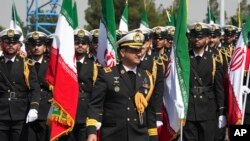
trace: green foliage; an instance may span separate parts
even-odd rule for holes
[[[88,23],[89,24],[84,27],[88,30],[99,28],[101,5],[100,0],[89,0],[88,2],[89,6],[85,11],[85,18]],[[148,16],[149,21],[149,25],[150,27],[154,27],[159,25],[166,26],[167,17],[166,14],[166,9],[162,8],[162,6],[161,6],[156,9],[155,3],[151,0],[151,1],[147,3],[146,9]],[[143,0],[128,0],[128,12],[129,10],[128,16],[128,20],[129,30],[134,29],[139,27],[141,14],[144,4],[143,5]],[[116,23],[116,27],[118,27],[119,23],[125,4],[125,0],[123,1],[114,0],[115,18]]]

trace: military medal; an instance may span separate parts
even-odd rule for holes
[[[114,90],[117,94],[120,90],[119,83],[118,79],[120,78],[118,77],[112,77],[115,79],[113,83],[114,87]]]
[[[120,90],[121,89],[117,86],[115,86],[114,89],[115,92],[119,92]]]

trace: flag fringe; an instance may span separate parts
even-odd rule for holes
[[[51,117],[48,118],[47,123],[51,124],[53,121],[61,124],[65,126],[68,126],[68,128],[50,140],[51,141],[55,141],[61,136],[66,135],[71,131],[73,130],[75,122],[74,120],[69,113],[64,110],[64,109],[56,100],[52,98],[52,99],[49,100],[54,107],[59,109],[60,113],[59,115],[55,114],[53,114],[53,111]]]

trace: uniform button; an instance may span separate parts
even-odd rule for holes
[[[81,84],[84,85],[83,81]]]
[[[199,97],[202,99],[202,96]]]
[[[128,99],[129,100],[131,100],[130,96]]]
[[[134,119],[134,121],[137,121],[137,119]]]
[[[193,87],[196,88],[196,86]]]
[[[136,108],[133,109],[136,110]]]
[[[43,89],[39,90],[42,92],[43,92]]]
[[[196,98],[196,95],[194,95],[194,98]]]
[[[130,118],[127,118],[127,121],[130,121]]]
[[[130,110],[130,107],[127,107],[127,110]]]
[[[10,90],[7,91],[10,92]]]
[[[196,77],[193,78],[196,79]]]
[[[15,81],[13,81],[13,84],[15,84]]]

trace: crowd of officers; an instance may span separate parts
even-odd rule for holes
[[[98,43],[99,29],[89,31],[79,28],[75,30],[74,35],[75,51],[79,88],[79,98],[74,129],[70,133],[59,138],[60,141],[97,141],[97,131],[100,130],[100,137],[102,141],[158,141],[158,134],[162,134],[156,130],[162,125],[162,114],[161,110],[163,102],[162,97],[163,96],[164,80],[168,75],[168,67],[171,51],[175,48],[173,42],[175,31],[175,27],[171,26],[158,26],[151,29],[145,28],[140,28],[127,32],[117,30],[117,51],[119,58],[115,67],[102,67],[98,62],[97,57]],[[49,60],[49,52],[52,45],[53,35],[49,36],[42,32],[36,31],[28,33],[23,43],[19,41],[22,32],[15,29],[8,28],[0,32],[0,45],[2,52],[0,59],[0,135],[1,141],[48,141],[50,134],[50,127],[46,122],[50,106],[49,100],[53,97],[52,92],[45,79],[46,72]],[[190,92],[187,117],[185,125],[183,129],[183,140],[188,141],[220,141],[224,140],[226,132],[226,112],[227,108],[223,81],[228,68],[228,65],[241,30],[232,25],[228,25],[221,27],[216,24],[208,24],[197,22],[188,26],[187,36],[189,43],[190,69]],[[21,44],[25,44],[28,56],[20,55]],[[250,111],[246,110],[246,119],[249,118]],[[245,120],[246,124],[250,124],[249,120]]]

